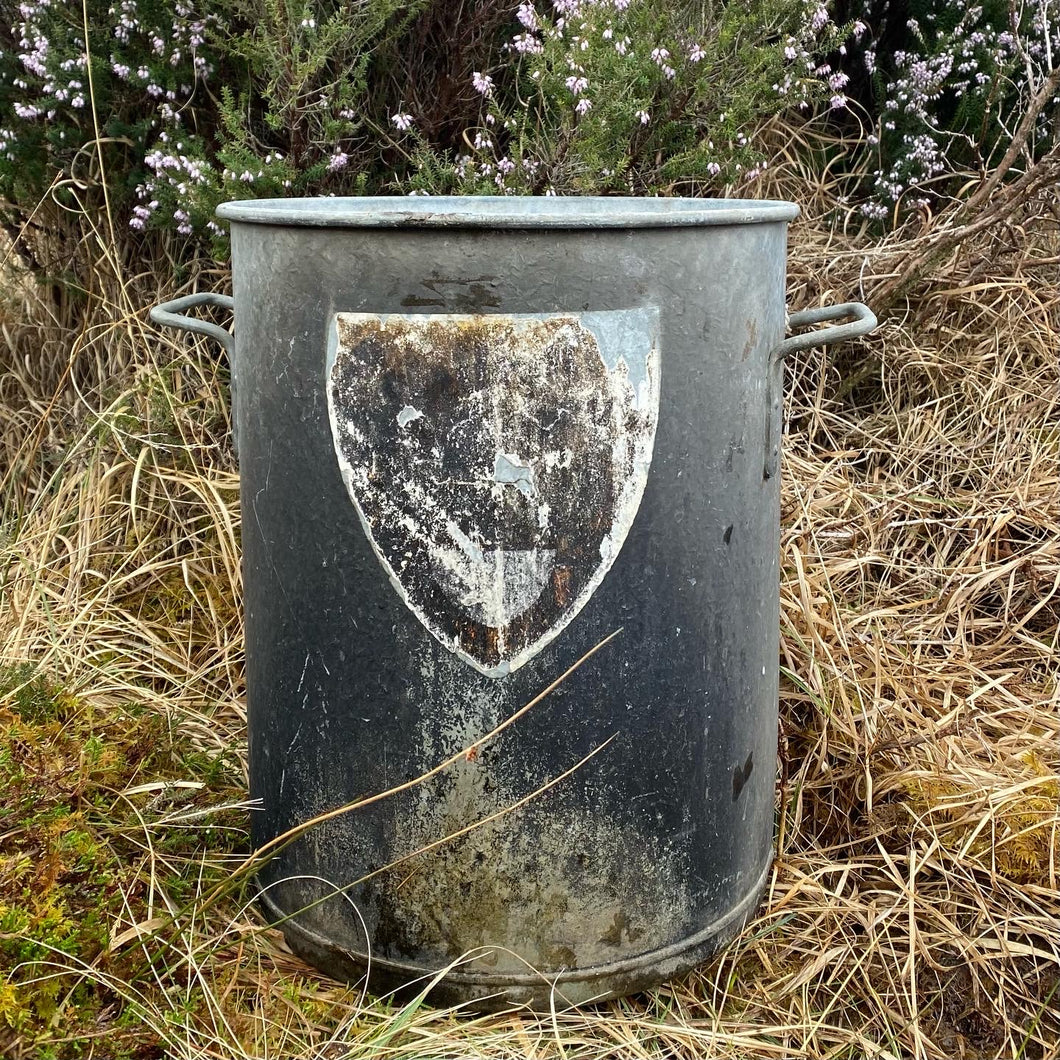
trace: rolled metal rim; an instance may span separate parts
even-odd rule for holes
[[[572,229],[688,227],[792,221],[800,210],[794,202],[770,200],[613,197],[463,196],[403,196],[399,197],[339,197],[239,200],[221,204],[215,213],[222,219],[244,223],[290,226],[357,228],[457,228]]]

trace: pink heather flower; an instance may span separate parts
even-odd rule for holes
[[[860,41],[861,38],[867,30],[867,25],[863,22],[859,20],[854,22],[852,29],[855,40]]]
[[[391,123],[400,131],[405,132],[412,128],[413,124],[413,118],[409,113],[399,112],[391,115]]]
[[[345,152],[337,151],[329,158],[328,167],[328,172],[335,172],[345,168],[349,161],[349,156]]]
[[[520,4],[517,13],[517,19],[525,28],[532,31],[538,29],[538,18],[537,13],[532,5],[524,2]]]
[[[582,97],[576,105],[575,109],[578,114],[583,115],[592,108],[592,102],[587,98]]]
[[[544,51],[542,41],[531,34],[517,34],[512,41],[512,47],[521,54],[540,54]]]
[[[157,201],[152,201],[148,206],[138,205],[134,207],[132,212],[133,216],[130,220],[130,227],[141,231],[145,226],[146,221],[149,220],[153,211],[158,205]]]
[[[475,71],[472,76],[472,85],[475,90],[487,98],[492,95],[493,87],[493,80],[491,76]]]
[[[695,63],[699,62],[706,57],[706,53],[702,46],[698,43],[695,43],[692,47],[689,53],[689,61]]]
[[[572,76],[565,78],[566,87],[575,95],[580,95],[588,88],[588,82],[586,78],[582,76]]]
[[[635,112],[635,117],[639,120],[642,125],[648,124],[650,120],[650,114],[645,110],[639,110]]]
[[[665,48],[657,47],[652,50],[651,55],[652,60],[661,66],[664,61],[670,57],[670,52]]]
[[[822,4],[817,7],[812,16],[811,21],[811,28],[813,32],[818,33],[832,20],[826,7]]]

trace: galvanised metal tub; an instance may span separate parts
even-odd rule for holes
[[[429,979],[455,961],[431,997],[488,1007],[523,1001],[542,1008],[632,992],[691,968],[735,934],[753,913],[771,870],[778,690],[778,479],[783,357],[792,349],[865,334],[876,322],[864,305],[848,304],[791,316],[793,326],[854,316],[854,322],[785,339],[785,233],[798,208],[789,202],[654,199],[361,199],[242,201],[219,208],[232,227],[235,336],[179,313],[218,296],[191,296],[155,310],[156,321],[219,336],[233,352],[234,416],[241,465],[250,764],[254,838],[260,846],[330,810],[399,785],[410,787],[311,827],[259,871],[260,900],[296,952],[337,977],[369,976],[377,990]],[[612,638],[523,716],[482,746],[475,744],[607,638]],[[454,754],[457,761],[419,785],[410,783]]]

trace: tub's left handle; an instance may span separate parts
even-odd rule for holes
[[[234,307],[234,300],[230,296],[214,293],[196,293],[161,303],[150,310],[150,319],[158,325],[205,335],[218,341],[224,348],[229,359],[230,373],[230,396],[234,402],[237,388],[234,360],[234,337],[231,332],[215,324],[183,315],[186,310],[206,305],[217,306],[231,311]],[[232,434],[235,454],[238,460],[239,450],[239,440],[233,417]]]
[[[861,302],[849,302],[837,305],[814,308],[790,314],[788,318],[789,327],[795,328],[850,317],[849,322],[789,337],[781,342],[772,353],[769,375],[770,407],[764,476],[767,480],[775,475],[779,465],[780,441],[776,426],[781,417],[783,386],[783,362],[786,356],[796,351],[835,343],[866,335],[875,329],[878,322],[874,313]]]
[[[204,305],[210,305],[232,310],[234,306],[234,300],[229,296],[213,293],[196,293],[159,304],[150,310],[150,319],[157,324],[177,329],[206,335],[215,339],[223,345],[230,359],[233,355],[234,341],[232,333],[221,327],[209,322],[182,315],[184,311]]]

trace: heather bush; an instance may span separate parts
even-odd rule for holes
[[[214,32],[222,20],[212,6],[204,10],[185,0],[85,0],[84,6],[59,0],[24,0],[0,25],[0,197],[5,225],[13,236],[21,225],[39,226],[56,213],[48,208],[91,209],[104,205],[102,181],[106,180],[116,209],[134,228],[142,226],[154,208],[150,203],[132,206],[133,190],[143,174],[148,144],[159,128],[181,129],[209,100],[209,85],[217,67]],[[182,163],[189,183],[201,179],[191,159]],[[31,253],[32,243],[23,231],[19,246]]]
[[[844,36],[823,5],[776,0],[751,0],[709,8],[647,0],[553,0],[549,5],[527,1],[517,6],[517,29],[502,45],[490,67],[472,72],[472,85],[482,100],[477,116],[463,134],[464,147],[453,156],[441,155],[428,139],[418,137],[415,112],[393,114],[392,123],[407,134],[413,165],[404,185],[421,192],[552,194],[701,194],[752,181],[766,161],[753,136],[762,118],[793,106],[806,107],[823,99],[841,107],[845,78],[819,59]]]
[[[335,0],[122,0],[86,0],[85,8],[58,0],[24,0],[0,39],[0,191],[9,231],[40,214],[45,200],[92,210],[106,204],[126,231],[168,230],[185,237],[222,237],[212,212],[223,199],[300,194],[419,193],[695,194],[748,184],[765,162],[753,136],[760,119],[795,105],[842,104],[844,76],[820,60],[845,34],[818,0],[746,0],[717,6],[654,0],[488,0],[454,6],[435,0],[367,0],[354,6]]]
[[[155,228],[189,238],[224,238],[212,215],[219,201],[247,197],[365,193],[552,194],[703,194],[747,190],[768,161],[755,137],[763,119],[792,107],[842,108],[848,84],[878,120],[868,139],[875,181],[864,212],[878,219],[950,192],[954,174],[988,170],[1060,52],[1060,35],[1045,0],[1015,6],[1000,0],[965,7],[938,0],[847,0],[837,23],[820,0],[743,0],[719,5],[659,0],[478,0],[456,6],[437,0],[364,0],[355,6],[334,0],[91,0],[24,0],[0,26],[0,218],[31,260],[37,234],[61,223],[64,210],[110,210],[117,229],[132,237]],[[1056,108],[1043,109],[1030,149],[1056,135]]]
[[[873,154],[873,187],[862,211],[876,219],[933,206],[940,197],[952,193],[963,176],[988,172],[1006,149],[1022,114],[1060,60],[1060,13],[1045,0],[1014,3],[1007,0],[988,0],[967,6],[944,0],[855,0],[843,9],[868,30],[851,41],[837,64],[850,75],[852,96],[867,108],[875,124],[866,141]],[[1028,144],[1031,157],[1053,141],[1056,135],[1058,110],[1055,100],[1042,111]]]

